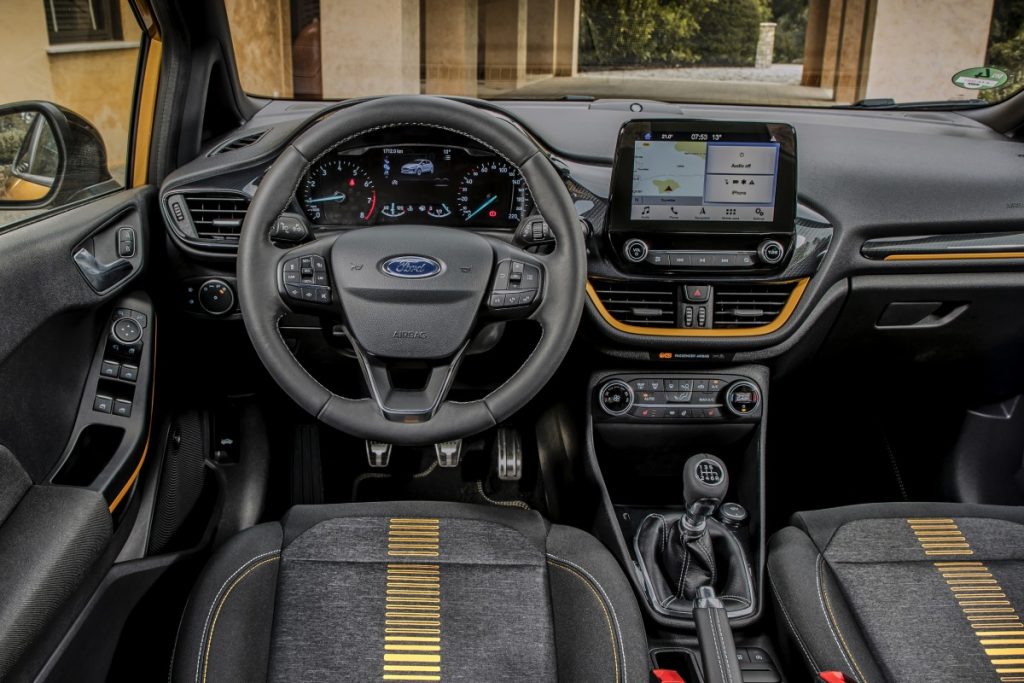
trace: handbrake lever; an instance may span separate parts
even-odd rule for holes
[[[726,609],[711,586],[703,586],[698,589],[693,611],[704,674],[705,683],[742,683],[742,675],[739,668],[735,644]]]

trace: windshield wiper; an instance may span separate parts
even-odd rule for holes
[[[895,110],[928,109],[957,109],[972,108],[989,103],[981,99],[957,100],[944,100],[909,102],[903,102],[897,103],[893,98],[870,98],[858,101],[850,105],[834,105],[833,108],[850,109]]]

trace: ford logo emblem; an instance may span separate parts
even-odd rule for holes
[[[442,264],[438,261],[429,257],[406,255],[391,258],[383,262],[381,266],[383,272],[389,276],[404,278],[426,278],[439,274],[442,270]]]

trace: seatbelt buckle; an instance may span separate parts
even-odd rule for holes
[[[843,673],[839,671],[827,671],[818,673],[817,681],[820,683],[858,683],[852,678],[847,676]]]
[[[670,669],[652,669],[653,683],[686,683],[682,676],[677,671]]]

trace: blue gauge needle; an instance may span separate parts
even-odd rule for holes
[[[487,200],[472,212],[465,220],[468,221],[486,208],[497,200],[498,196],[494,195]]]
[[[309,203],[319,203],[331,201],[343,201],[346,199],[346,195],[343,192],[328,196],[312,199],[309,200]]]

